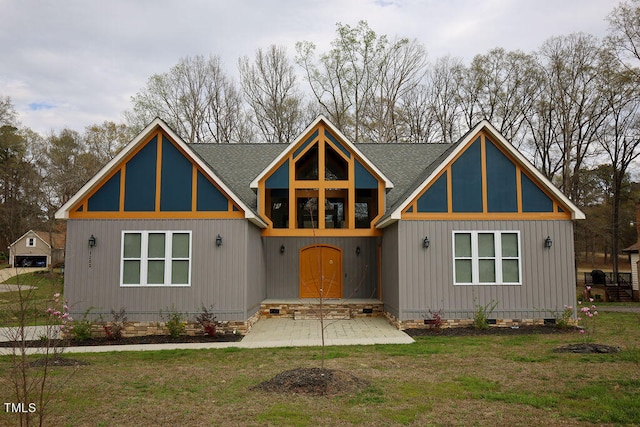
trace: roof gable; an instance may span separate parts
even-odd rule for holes
[[[127,218],[240,217],[247,218],[260,226],[264,225],[251,209],[237,196],[228,187],[202,159],[198,156],[160,119],[155,119],[114,158],[106,165],[66,203],[56,212],[56,218]]]
[[[37,232],[33,230],[29,230],[20,237],[10,244],[9,247],[13,247],[14,246],[18,243],[26,238],[36,238],[42,242],[48,247],[51,248],[51,245],[41,236]]]
[[[302,132],[298,138],[287,146],[270,164],[266,166],[250,184],[250,188],[257,189],[261,180],[275,172],[278,168],[292,153],[294,158],[306,149],[318,135],[314,133],[314,129],[320,125],[324,127],[327,131],[325,134],[339,150],[346,154],[349,152],[354,153],[355,157],[372,171],[384,182],[385,188],[389,189],[393,188],[393,184],[377,166],[369,159],[335,127],[323,116],[321,115]]]
[[[529,217],[544,215],[548,217],[583,219],[585,215],[545,177],[488,122],[483,120],[442,155],[435,163],[427,167],[422,177],[418,179],[411,189],[390,211],[388,215],[379,222],[378,227],[384,227],[400,219],[422,218],[443,219],[460,219],[488,215],[516,218],[516,216]]]

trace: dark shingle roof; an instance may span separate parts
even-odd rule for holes
[[[386,214],[393,210],[409,196],[440,163],[440,161],[458,144],[357,144],[357,148],[393,182],[394,186],[386,195]]]
[[[440,163],[457,144],[374,144],[360,143],[355,146],[384,174],[391,180],[394,186],[386,195],[386,210],[387,214],[405,200],[427,177]],[[220,179],[250,208],[257,210],[257,201],[255,192],[250,188],[250,183],[289,145],[283,144],[189,144],[190,148],[207,163]]]
[[[188,144],[191,149],[207,163],[218,177],[246,204],[257,212],[257,202],[256,195],[250,187],[250,183],[274,159],[289,146],[286,144]]]

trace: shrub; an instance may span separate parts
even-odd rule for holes
[[[445,314],[443,309],[440,309],[436,311],[429,310],[429,314],[430,318],[426,319],[425,318],[425,323],[432,326],[434,329],[439,330],[442,328],[443,322],[443,318]]]
[[[492,300],[492,301],[483,306],[483,305],[476,303],[475,306],[473,325],[475,329],[479,329],[480,330],[489,328],[487,321],[489,317],[498,304],[497,301]]]
[[[128,319],[124,307],[121,307],[119,311],[111,310],[112,319],[109,325],[103,322],[103,328],[107,337],[112,340],[118,340],[122,337],[122,333],[124,329],[128,323]],[[102,316],[100,316],[101,320],[102,322]]]
[[[216,323],[215,321],[216,317],[213,312],[213,305],[207,309],[203,304],[200,313],[196,317],[196,321],[200,324],[203,329],[204,333],[209,336],[216,336]]]
[[[172,305],[171,309],[167,308],[166,312],[160,311],[160,316],[165,323],[165,327],[168,329],[169,333],[172,337],[177,337],[183,333],[184,333],[185,327],[184,314],[177,311]]]
[[[564,305],[564,308],[561,314],[555,313],[555,317],[556,325],[561,328],[567,328],[571,326],[571,319],[573,315],[574,310],[572,306]]]
[[[87,319],[89,314],[93,307],[89,307],[84,313],[81,320],[77,320],[73,322],[72,336],[74,340],[79,341],[86,341],[92,337],[92,323]]]

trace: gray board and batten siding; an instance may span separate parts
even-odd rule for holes
[[[472,319],[476,304],[485,305],[494,301],[498,303],[490,318],[499,319],[536,319],[553,318],[563,310],[563,305],[575,305],[575,278],[573,232],[573,222],[565,220],[548,220],[528,221],[400,221],[385,230],[383,241],[382,292],[385,310],[402,320],[418,320],[429,316],[429,311],[443,310],[447,319]],[[521,285],[454,285],[453,258],[453,230],[520,231]],[[421,246],[424,236],[429,236],[430,246],[427,250]],[[553,246],[545,249],[544,242],[548,235],[552,238]]]
[[[376,298],[378,286],[377,279],[378,264],[377,259],[377,246],[380,238],[372,237],[265,237],[265,263],[270,267],[266,269],[267,291],[267,299],[285,299],[298,298],[300,293],[300,249],[310,245],[330,245],[342,249],[342,291],[343,298],[365,299]],[[280,252],[284,245],[284,253]],[[357,253],[358,246],[361,250]]]
[[[69,302],[73,314],[77,316],[92,306],[91,317],[101,314],[110,321],[110,311],[124,308],[130,321],[159,321],[159,313],[172,307],[181,313],[189,313],[191,317],[200,311],[201,306],[213,306],[218,321],[244,321],[258,310],[259,304],[266,296],[264,276],[264,262],[259,229],[244,219],[168,219],[164,220],[134,219],[83,220],[75,219],[68,222],[66,247],[68,263],[65,272],[65,297]],[[122,232],[139,230],[177,231],[182,230],[191,231],[191,286],[120,286],[121,246]],[[88,240],[91,235],[95,236],[97,245],[89,249]],[[216,246],[216,238],[219,234],[222,238],[222,246]]]

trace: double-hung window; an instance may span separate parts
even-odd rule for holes
[[[123,231],[122,235],[121,264],[121,286],[190,286],[191,270],[191,231]]]
[[[453,231],[454,285],[521,285],[521,278],[520,236],[518,231]]]

